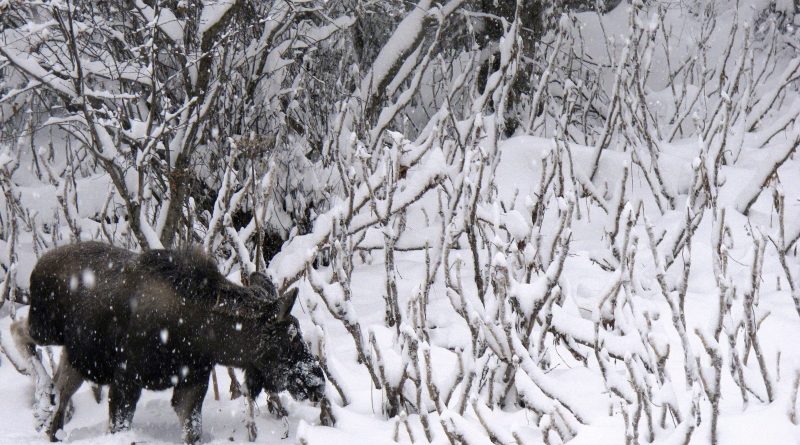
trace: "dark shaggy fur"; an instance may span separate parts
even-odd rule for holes
[[[254,286],[244,287],[233,284],[220,274],[213,260],[197,250],[156,250],[138,254],[99,243],[86,242],[54,249],[39,260],[31,276],[30,336],[38,345],[64,345],[64,355],[57,375],[72,376],[70,381],[55,384],[61,392],[55,416],[49,431],[52,440],[63,423],[63,408],[83,379],[110,386],[110,427],[112,432],[128,428],[142,388],[161,390],[174,387],[173,405],[183,424],[185,441],[196,442],[200,437],[200,411],[213,364],[245,368],[253,395],[263,388],[274,391],[289,390],[294,397],[318,399],[323,395],[324,379],[320,366],[302,341],[297,320],[289,314],[296,295],[296,290],[283,298],[265,275],[255,274],[250,278]]]
[[[108,280],[101,280],[93,291],[86,293],[86,287],[80,286],[85,270],[92,270],[96,278],[119,276],[130,270],[136,257],[132,252],[100,243],[88,242],[74,245],[64,249],[55,249],[42,257],[33,271],[30,280],[30,292],[33,297],[29,313],[30,325],[30,335],[40,344],[64,344],[64,336],[66,320],[72,319],[74,313],[90,309],[96,299],[94,294],[100,294],[109,288]],[[62,296],[74,294],[76,298],[62,298]],[[80,261],[69,261],[65,254],[71,258]],[[75,285],[75,289],[71,289],[71,285]]]

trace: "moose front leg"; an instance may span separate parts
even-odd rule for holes
[[[273,392],[267,392],[267,407],[270,413],[274,415],[276,418],[283,419],[288,417],[288,412],[281,402],[279,395]]]
[[[110,425],[109,429],[111,433],[129,430],[134,416],[136,405],[141,394],[142,388],[124,379],[115,379],[114,383],[111,385],[109,393],[109,405]]]
[[[183,437],[184,442],[191,444],[199,443],[202,433],[202,404],[208,388],[208,376],[194,384],[183,383],[173,389],[172,405],[178,416],[182,425]]]
[[[262,374],[254,368],[245,368],[245,383],[244,390],[246,398],[247,411],[245,425],[248,435],[248,441],[253,442],[257,439],[258,433],[257,427],[255,423],[255,400],[263,389],[264,384]]]

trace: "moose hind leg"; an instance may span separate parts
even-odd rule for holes
[[[33,378],[35,387],[34,406],[35,430],[40,432],[44,428],[49,431],[53,420],[57,396],[50,376],[43,365],[40,354],[36,348],[36,344],[30,334],[29,318],[24,318],[13,322],[10,328],[11,334],[20,357],[15,357],[13,353],[6,352],[14,365],[20,372]]]
[[[126,381],[117,379],[110,387],[109,396],[109,429],[111,433],[129,430],[134,416],[136,405],[141,394],[142,388],[136,385]]]
[[[79,388],[83,382],[83,376],[70,364],[66,350],[62,350],[59,364],[54,377],[55,397],[55,408],[52,421],[47,429],[48,435],[52,443],[58,441],[57,434],[63,428],[65,415],[71,398]]]
[[[182,434],[184,442],[191,444],[199,443],[202,433],[202,404],[208,388],[208,379],[207,377],[194,384],[182,384],[173,389],[172,405],[178,416],[182,427]]]

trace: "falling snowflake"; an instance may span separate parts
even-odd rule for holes
[[[165,328],[160,331],[160,338],[162,343],[165,344],[167,343],[169,335],[169,333],[168,329]]]
[[[79,285],[79,280],[77,276],[73,274],[70,278],[69,287],[71,291],[75,291],[78,289]]]
[[[89,289],[93,289],[96,283],[96,279],[94,271],[90,269],[85,269],[82,274],[82,282],[84,286]]]

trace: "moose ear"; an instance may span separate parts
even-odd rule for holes
[[[277,298],[277,292],[274,285],[270,279],[266,274],[258,272],[254,272],[249,275],[248,280],[250,286],[253,287],[259,288],[264,290],[268,298]]]
[[[294,288],[282,296],[278,312],[277,319],[280,321],[285,320],[289,317],[294,304],[299,293],[298,288]]]

